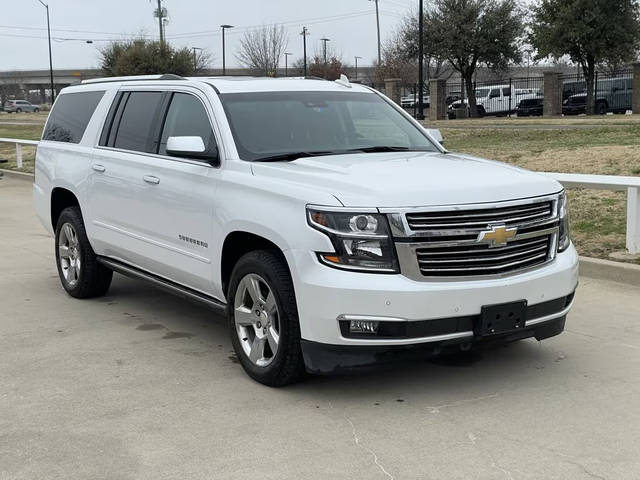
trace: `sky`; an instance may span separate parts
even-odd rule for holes
[[[169,23],[166,31],[167,39],[175,46],[204,48],[214,56],[213,67],[222,67],[220,24],[230,24],[237,27],[226,32],[227,67],[239,66],[235,56],[241,36],[247,28],[268,24],[283,24],[289,36],[288,51],[292,53],[291,62],[302,57],[302,38],[299,34],[305,25],[309,28],[308,47],[309,54],[321,46],[320,38],[330,38],[329,46],[342,55],[345,63],[352,64],[356,55],[361,57],[360,65],[370,65],[377,56],[375,3],[370,0],[162,0],[169,13]],[[158,39],[158,21],[152,16],[158,0],[47,0],[50,8],[54,68],[66,69],[99,67],[99,51],[109,40],[130,38],[137,35]],[[0,71],[13,70],[48,69],[48,54],[46,34],[46,9],[36,0],[0,0]],[[397,27],[402,17],[417,5],[418,0],[379,0],[381,31],[383,42]],[[87,44],[85,40],[93,40],[94,44]]]

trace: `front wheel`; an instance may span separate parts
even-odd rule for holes
[[[99,263],[87,237],[81,213],[79,207],[70,207],[63,210],[57,222],[55,238],[56,250],[55,254],[58,273],[63,287],[70,296],[77,298],[88,298],[105,295],[111,284],[113,272]]]
[[[604,102],[598,102],[596,105],[596,113],[599,115],[604,115],[607,113],[608,109],[608,107],[606,103]]]
[[[229,287],[228,302],[229,325],[232,344],[241,364],[249,376],[259,382],[269,386],[281,386],[296,382],[304,375],[304,365],[300,344],[300,330],[296,303],[292,280],[285,262],[281,257],[270,251],[262,250],[248,253],[239,260],[233,270]]]

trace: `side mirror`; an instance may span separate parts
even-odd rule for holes
[[[438,129],[431,129],[427,128],[426,131],[432,138],[441,144],[444,144],[444,140],[441,131]]]
[[[218,164],[218,152],[215,144],[208,148],[206,147],[202,138],[198,136],[176,136],[174,137],[168,137],[166,151],[168,155],[181,158],[188,158],[205,160],[212,164]]]

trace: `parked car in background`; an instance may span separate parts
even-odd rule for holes
[[[401,106],[404,108],[414,108],[417,104],[418,95],[411,95],[405,96],[401,98]],[[430,108],[430,96],[424,94],[423,99],[423,104],[425,108]]]
[[[24,100],[7,100],[4,105],[4,110],[10,113],[33,112],[39,112],[40,110],[39,106],[30,103]]]
[[[586,93],[578,93],[580,94],[573,95],[569,97],[563,101],[562,111],[563,115],[577,115],[586,113]]]
[[[475,93],[478,112],[481,117],[487,115],[505,115],[515,112],[518,102],[526,98],[534,98],[538,93],[515,93],[512,98],[512,88],[508,85],[494,85],[478,88],[476,89]],[[463,101],[452,102],[448,107],[449,118],[455,118],[455,110],[462,107],[463,105],[468,105],[468,98]]]
[[[595,113],[603,115],[609,112],[616,113],[624,113],[628,110],[632,110],[632,78],[629,77],[625,78],[615,78],[600,80],[597,85],[597,93],[595,105]],[[583,92],[568,97],[563,103],[563,114],[568,115],[586,114],[586,105],[587,93]]]
[[[526,98],[519,101],[516,113],[518,117],[537,116],[543,116],[543,108],[544,98],[541,94],[537,96],[532,98]]]

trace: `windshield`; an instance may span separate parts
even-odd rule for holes
[[[224,94],[220,96],[241,158],[252,162],[299,152],[330,154],[335,154],[366,149],[370,151],[378,147],[402,150],[439,151],[421,130],[379,96],[373,93],[339,92],[269,92]]]
[[[477,89],[475,92],[476,98],[483,98],[488,96],[489,94],[490,89],[486,88],[481,88],[483,89]]]

